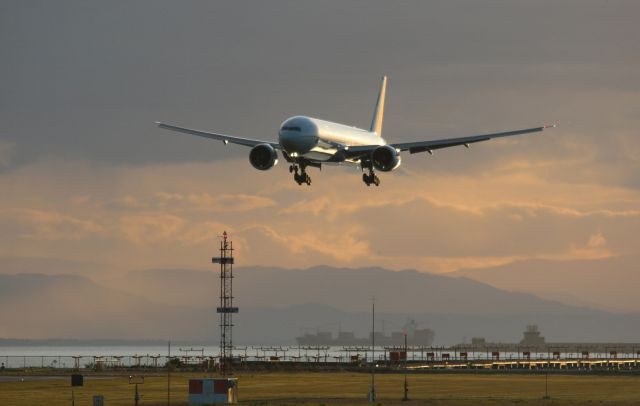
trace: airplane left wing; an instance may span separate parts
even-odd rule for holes
[[[401,151],[408,151],[412,154],[422,152],[430,152],[433,150],[462,145],[468,146],[469,144],[489,140],[495,138],[505,137],[531,133],[540,132],[548,128],[553,128],[557,125],[547,125],[543,126],[526,129],[479,135],[464,137],[415,142],[401,143],[395,143],[387,144]],[[351,157],[363,155],[374,150],[379,145],[373,145],[369,146],[353,146],[348,148],[347,154]]]
[[[479,135],[466,137],[417,142],[403,143],[395,143],[390,145],[402,151],[409,151],[411,154],[456,146],[463,145],[468,146],[468,144],[489,140],[495,138],[505,137],[544,131],[546,128],[555,127],[555,125],[550,126],[544,126],[512,131]]]
[[[200,130],[190,129],[176,126],[159,122],[155,122],[159,127],[165,129],[203,137],[221,141],[225,143],[225,144],[230,143],[251,147],[262,144],[268,144],[277,149],[282,149],[279,143],[251,139],[216,133],[202,131]]]

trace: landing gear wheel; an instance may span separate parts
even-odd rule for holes
[[[299,184],[297,185],[301,185],[304,183],[308,185],[312,184],[311,183],[311,179],[309,175],[305,172],[298,173],[297,168],[296,169],[294,175],[294,180]]]
[[[370,186],[369,177],[366,173],[363,173],[362,178],[363,182],[368,186]]]
[[[368,174],[364,173],[362,178],[364,183],[368,186],[372,184],[376,185],[374,186],[379,186],[380,182],[380,180],[372,171]]]

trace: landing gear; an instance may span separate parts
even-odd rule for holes
[[[375,174],[372,169],[369,169],[369,173],[363,173],[363,174],[362,178],[364,183],[368,186],[372,184],[376,185],[374,186],[379,186],[380,182],[380,180]]]
[[[304,183],[308,185],[312,184],[311,183],[311,179],[310,176],[306,173],[304,165],[300,167],[300,172],[297,170],[299,169],[297,165],[291,165],[289,168],[290,173],[294,173],[294,180],[299,184],[297,185],[301,185]]]

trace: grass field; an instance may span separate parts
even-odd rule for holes
[[[640,376],[605,376],[549,375],[550,400],[542,400],[545,388],[545,375],[469,374],[424,374],[409,376],[409,396],[412,400],[409,404],[450,405],[591,405],[599,404],[616,405],[640,405]],[[355,404],[364,404],[370,385],[370,376],[366,374],[348,373],[305,373],[266,373],[238,375],[240,403],[251,405],[282,405],[304,404],[308,405]],[[50,377],[36,380],[14,381],[0,381],[0,406],[34,405],[71,405],[70,379]],[[92,405],[92,395],[100,394],[105,396],[105,405],[133,405],[134,386],[128,384],[128,376],[101,376],[86,377],[84,387],[75,389],[75,405]],[[381,374],[376,376],[378,400],[376,404],[407,404],[399,401],[403,394],[403,374]],[[145,383],[139,387],[143,397],[139,405],[167,405],[167,383],[166,376],[145,376]],[[186,405],[188,378],[205,376],[204,374],[172,374],[171,405]]]

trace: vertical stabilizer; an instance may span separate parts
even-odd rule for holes
[[[387,80],[387,76],[383,76],[381,85],[377,101],[375,108],[371,125],[370,131],[375,133],[380,136],[382,135],[382,125],[384,113],[384,108],[386,92]]]

